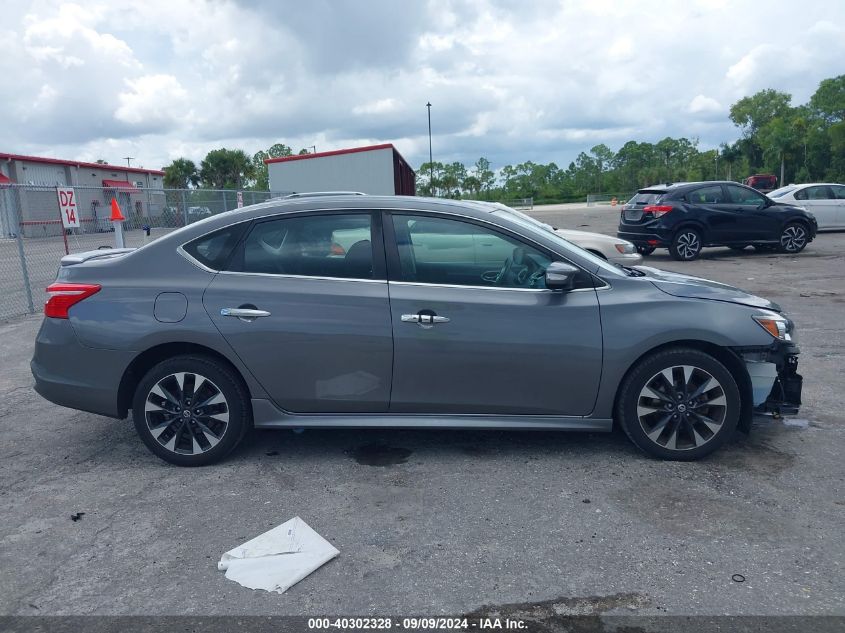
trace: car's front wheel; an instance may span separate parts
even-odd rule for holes
[[[632,442],[647,453],[658,458],[686,461],[698,459],[716,450],[733,434],[739,420],[741,399],[736,381],[724,365],[711,355],[691,348],[677,348],[658,352],[640,361],[623,380],[617,400],[616,418]]]
[[[789,223],[782,231],[780,239],[780,249],[785,253],[789,253],[793,254],[802,251],[808,242],[806,229],[801,223]]]
[[[673,259],[680,261],[691,261],[697,259],[700,254],[702,246],[702,242],[701,235],[698,230],[691,228],[682,228],[675,236],[669,248],[669,252]]]
[[[198,466],[213,463],[225,457],[241,440],[251,425],[251,411],[250,400],[239,378],[230,367],[212,358],[194,355],[184,355],[162,361],[148,371],[137,386],[133,401],[133,418],[137,433],[150,450],[165,461],[181,466]]]

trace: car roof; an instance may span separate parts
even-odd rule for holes
[[[653,192],[664,192],[677,191],[695,188],[700,186],[717,185],[727,184],[741,186],[746,186],[739,182],[724,180],[712,181],[678,182],[653,185],[638,190],[638,193]]]

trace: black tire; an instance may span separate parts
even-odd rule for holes
[[[655,247],[647,246],[637,246],[637,251],[640,255],[645,256],[651,255],[655,251]]]
[[[796,254],[802,251],[806,246],[808,242],[808,232],[806,227],[803,223],[797,222],[791,222],[784,227],[780,237],[780,250],[785,253],[792,254]]]
[[[212,358],[198,355],[182,355],[160,362],[147,372],[137,386],[133,400],[133,418],[136,430],[144,444],[156,455],[167,462],[180,466],[201,466],[219,461],[235,448],[252,425],[250,398],[239,376],[226,364]],[[202,403],[190,402],[195,396],[204,399]]]
[[[732,436],[739,420],[741,404],[739,389],[731,373],[714,357],[704,352],[689,348],[674,348],[658,352],[643,359],[626,375],[620,387],[616,405],[616,419],[632,442],[649,455],[663,459],[686,461],[696,460],[713,452]],[[672,388],[662,374],[666,369],[675,380]],[[695,395],[695,390],[710,385],[701,394]],[[677,399],[681,384],[685,395]],[[692,367],[688,378],[686,367]]]
[[[701,233],[697,229],[690,227],[686,227],[679,230],[673,239],[669,249],[670,254],[673,259],[680,261],[691,261],[697,259],[701,253],[702,243]]]

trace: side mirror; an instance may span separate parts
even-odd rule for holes
[[[547,289],[567,291],[574,288],[575,279],[579,269],[569,264],[562,262],[551,262],[545,272],[545,284]]]

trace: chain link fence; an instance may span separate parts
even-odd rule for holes
[[[138,247],[177,228],[216,214],[286,195],[291,192],[243,191],[195,189],[164,189],[73,187],[74,210],[79,222],[79,228],[65,228],[61,216],[59,197],[55,185],[0,185],[0,321],[40,311],[46,296],[44,289],[55,280],[61,257],[66,254],[113,247],[115,242],[113,226],[110,220],[112,200],[117,200],[125,220],[123,224],[124,239],[126,247]]]

